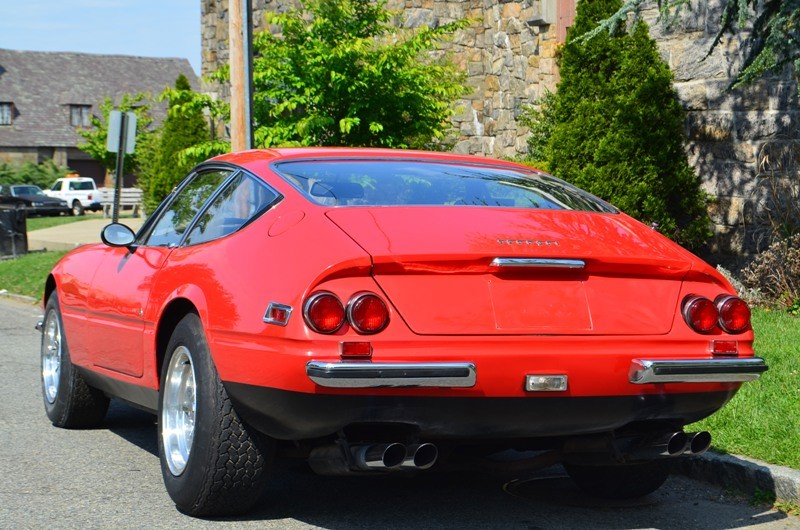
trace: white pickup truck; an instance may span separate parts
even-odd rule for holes
[[[49,190],[45,190],[46,195],[59,198],[65,200],[71,208],[73,215],[83,215],[85,210],[98,211],[102,209],[99,192],[93,179],[85,177],[65,177],[57,180]]]

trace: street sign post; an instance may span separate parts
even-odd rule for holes
[[[108,152],[117,153],[117,158],[115,174],[113,213],[112,214],[112,222],[117,224],[119,216],[120,197],[124,167],[124,160],[125,154],[133,154],[135,146],[137,117],[135,113],[131,112],[111,111],[109,118],[109,122],[106,148]]]

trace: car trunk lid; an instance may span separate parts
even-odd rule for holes
[[[373,257],[373,276],[411,330],[418,334],[516,335],[521,334],[665,334],[670,330],[677,306],[682,279],[691,266],[689,255],[658,234],[622,214],[600,214],[559,210],[528,210],[473,207],[334,208],[326,215]]]

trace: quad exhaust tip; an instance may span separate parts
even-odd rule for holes
[[[355,472],[365,472],[426,470],[434,465],[438,457],[438,449],[434,444],[428,443],[414,444],[407,447],[401,443],[381,443],[350,446],[348,456],[340,445],[332,444],[314,448],[309,455],[308,462],[313,471],[321,475],[331,475],[338,476],[351,474]]]
[[[438,458],[438,450],[436,446],[430,443],[424,443],[409,446],[406,453],[405,459],[403,460],[402,467],[406,469],[414,469],[425,470],[431,468]]]
[[[406,458],[406,448],[403,444],[397,443],[382,444],[353,446],[351,450],[357,468],[365,471],[378,470],[392,470],[400,467]]]

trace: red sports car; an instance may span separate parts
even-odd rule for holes
[[[438,153],[356,149],[280,149],[250,151],[216,157],[196,167],[136,233],[117,223],[103,229],[102,243],[80,247],[63,258],[47,277],[41,355],[42,388],[46,413],[56,427],[79,427],[100,424],[113,397],[158,414],[158,442],[165,486],[180,510],[196,516],[243,512],[259,501],[275,455],[302,454],[317,473],[410,473],[505,448],[543,452],[538,461],[560,461],[582,489],[601,496],[632,497],[655,491],[667,477],[671,457],[705,451],[711,441],[708,432],[685,433],[682,428],[713,413],[729,401],[743,382],[757,378],[768,367],[754,353],[749,309],[720,274],[692,254],[603,201],[552,176],[514,163]]]

